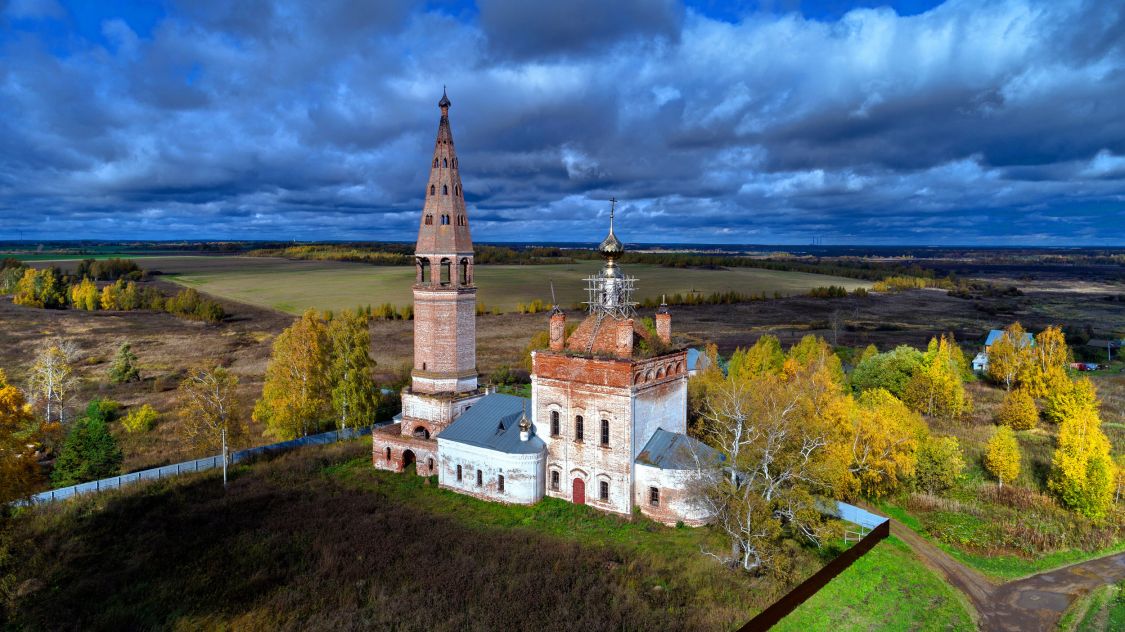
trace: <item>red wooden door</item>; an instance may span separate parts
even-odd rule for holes
[[[581,479],[577,478],[573,480],[572,491],[572,502],[581,505],[585,504],[584,481]]]

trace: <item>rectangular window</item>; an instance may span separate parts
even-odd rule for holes
[[[499,474],[498,479],[498,491],[502,493],[504,492],[505,486],[504,476]]]
[[[650,497],[649,501],[651,506],[659,506],[660,502],[659,498],[660,494],[659,489],[655,487],[650,487]]]
[[[609,421],[602,419],[601,422],[601,433],[600,442],[602,446],[608,446],[610,441],[609,436]]]
[[[559,436],[560,430],[560,423],[559,421],[560,417],[558,411],[551,411],[550,419],[551,427],[551,436],[555,437]]]
[[[482,472],[479,468],[476,472],[476,484],[477,486],[481,486],[483,481]]]
[[[582,416],[576,416],[575,423],[575,441],[579,443],[583,442],[584,432],[584,421]]]
[[[463,481],[462,480],[462,467],[461,465],[457,465],[456,472],[456,480],[459,482]]]
[[[560,475],[558,471],[551,471],[551,490],[558,491],[560,487]]]
[[[605,501],[609,501],[609,483],[606,481],[601,481],[599,484],[599,496],[600,500]]]

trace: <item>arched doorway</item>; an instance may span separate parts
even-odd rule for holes
[[[402,458],[402,471],[405,472],[407,471],[409,467],[415,463],[415,457],[414,453],[410,450],[404,450]]]
[[[572,502],[575,504],[581,505],[585,504],[585,485],[583,480],[579,478],[574,478],[572,485]]]

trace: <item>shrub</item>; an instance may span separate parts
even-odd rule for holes
[[[147,404],[145,404],[127,415],[122,421],[122,425],[128,432],[133,433],[147,432],[155,426],[159,416],[156,410]]]
[[[117,417],[121,407],[119,402],[109,399],[99,397],[90,401],[85,412],[86,417],[100,420],[107,423],[114,421]]]
[[[1016,430],[1028,430],[1035,427],[1038,421],[1039,413],[1034,400],[1028,391],[1022,388],[1018,388],[1008,392],[998,410],[997,415],[997,421],[1001,424]]]

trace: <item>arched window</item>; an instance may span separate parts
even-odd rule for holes
[[[609,483],[606,481],[599,481],[599,499],[602,501],[609,501]]]
[[[601,431],[600,442],[602,446],[609,446],[609,421],[604,419],[601,422]]]
[[[478,469],[476,472],[476,485],[480,487],[483,483],[482,471]]]
[[[434,469],[434,461],[432,457],[429,457],[427,461],[428,468],[431,473]]]
[[[499,474],[498,479],[498,492],[503,493],[505,488],[504,485],[505,485],[504,476]]]
[[[578,415],[575,419],[575,441],[579,443],[583,442],[584,430],[584,420],[582,416]]]
[[[417,258],[418,270],[418,283],[426,283],[430,281],[429,260],[425,258]]]
[[[431,185],[430,188],[430,195],[435,195],[435,190],[436,192],[435,185]]]
[[[425,216],[424,223],[426,225],[432,225],[432,214],[428,214]]]
[[[463,481],[462,480],[462,467],[461,465],[457,465],[456,470],[456,480],[459,482]]]
[[[551,471],[550,484],[552,490],[557,491],[560,489],[560,473],[555,470]]]
[[[390,461],[391,457],[391,449],[388,445],[385,450],[385,459],[386,461]]]
[[[551,411],[550,418],[551,427],[550,432],[552,437],[557,437],[560,433],[560,417],[558,411]]]
[[[443,166],[443,168],[447,168],[448,166],[448,160],[443,158],[442,160]]]
[[[443,185],[442,189],[443,193],[443,195],[448,195],[448,185]]]
[[[656,507],[660,505],[660,495],[658,487],[649,487],[649,499],[650,505]]]
[[[467,258],[462,258],[460,262],[460,270],[459,277],[461,285],[466,285],[470,283],[469,274],[469,263]]]
[[[438,160],[435,156],[433,163],[433,167],[435,167],[435,169],[438,165]]]
[[[458,196],[461,194],[461,190],[460,185],[455,185],[455,195],[459,195]]]
[[[443,258],[440,263],[440,283],[447,286],[450,282],[450,271],[451,263],[448,258]]]
[[[458,167],[458,159],[455,157],[453,160],[453,167],[456,168]]]

